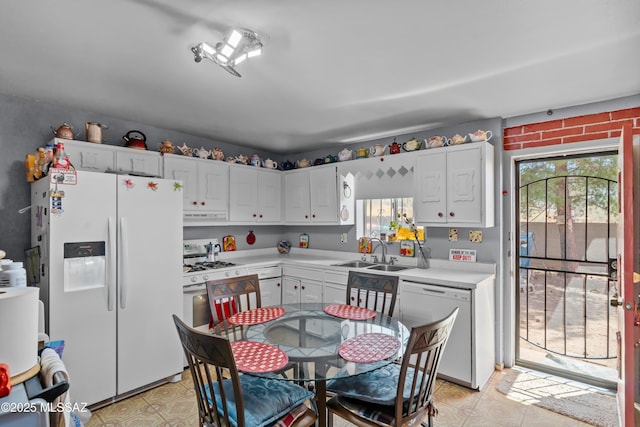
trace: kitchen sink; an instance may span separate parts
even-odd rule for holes
[[[348,262],[339,264],[334,264],[334,266],[348,267],[357,268],[363,268],[373,266],[377,265],[374,263],[358,260]]]
[[[370,270],[389,271],[397,271],[404,270],[409,268],[411,267],[396,265],[383,264],[379,264],[366,268]]]

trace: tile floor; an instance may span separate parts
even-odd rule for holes
[[[471,426],[476,427],[489,426],[493,427],[506,426],[510,427],[543,426],[547,427],[560,426],[585,426],[589,425],[544,409],[510,400],[495,389],[505,373],[496,371],[481,392],[473,391],[449,382],[438,380],[435,393],[435,401],[440,413],[435,420],[436,427]],[[86,425],[90,427],[107,426],[111,427],[122,426],[198,426],[197,406],[189,370],[184,373],[182,382],[166,384],[94,411],[90,420]]]

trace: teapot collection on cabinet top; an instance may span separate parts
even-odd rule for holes
[[[491,131],[479,130],[465,135],[456,134],[450,138],[440,135],[435,135],[426,139],[420,140],[414,137],[402,143],[397,143],[395,137],[393,143],[387,145],[377,144],[352,150],[345,148],[335,155],[330,154],[312,161],[306,158],[300,159],[294,162],[287,160],[279,163],[269,158],[263,159],[254,153],[251,157],[242,154],[235,156],[226,156],[220,147],[209,150],[204,147],[196,148],[189,147],[185,142],[182,146],[175,146],[170,140],[163,140],[158,147],[158,151],[164,154],[173,154],[177,151],[184,156],[225,161],[227,162],[271,169],[288,170],[364,158],[384,156],[386,152],[390,155],[421,150],[462,144],[466,143],[488,141],[493,136]],[[131,130],[123,138],[126,147],[136,149],[147,150],[146,137],[141,131]],[[106,125],[89,121],[85,126],[87,141],[97,143],[102,143],[102,128],[107,129]],[[51,128],[56,138],[73,139],[78,134],[71,124],[64,122],[55,129]]]

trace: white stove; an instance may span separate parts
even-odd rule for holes
[[[190,326],[206,332],[209,328],[210,309],[207,294],[206,281],[247,275],[247,267],[218,259],[211,259],[207,251],[207,244],[217,244],[216,239],[184,240],[183,263],[183,319]]]

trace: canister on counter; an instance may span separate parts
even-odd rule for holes
[[[302,248],[308,248],[309,246],[309,235],[306,233],[302,233],[301,235],[300,233],[299,247]]]

